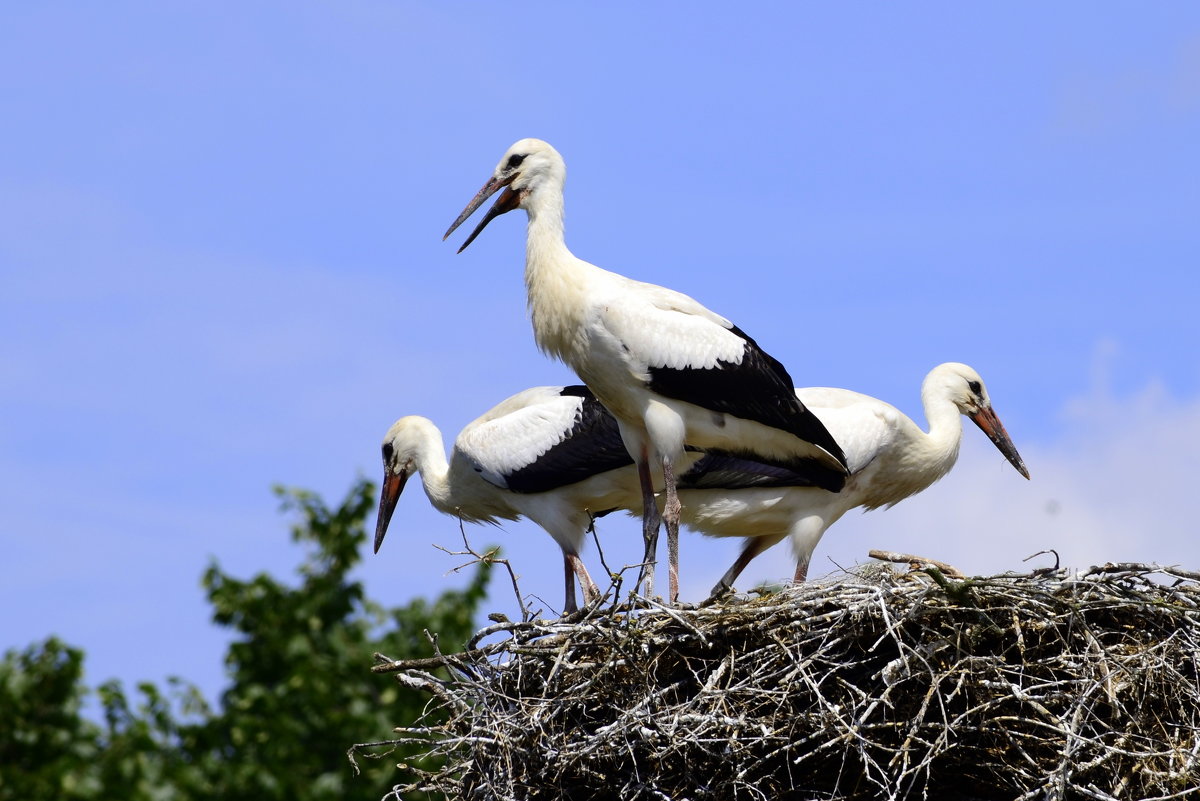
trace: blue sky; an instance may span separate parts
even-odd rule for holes
[[[185,676],[218,693],[226,634],[210,625],[198,577],[211,558],[233,573],[289,573],[298,558],[268,488],[275,482],[315,489],[334,502],[359,474],[379,479],[378,442],[396,416],[424,413],[448,436],[492,404],[527,386],[571,382],[570,372],[536,352],[523,305],[523,219],[498,219],[464,255],[439,237],[514,140],[533,135],[552,142],[568,161],[567,236],[574,253],[601,266],[687,292],[739,324],[788,367],[799,385],[845,386],[886,399],[923,422],[917,389],[924,374],[940,361],[965,361],[979,370],[1034,479],[1025,483],[972,427],[958,468],[937,486],[889,511],[847,516],[816,549],[813,574],[863,560],[869,547],[916,551],[980,573],[1022,568],[1029,553],[1053,546],[1069,565],[1135,559],[1200,567],[1194,476],[1200,475],[1200,279],[1200,10],[1193,4],[956,4],[640,4],[260,3],[249,5],[119,3],[9,5],[0,18],[0,589],[0,647],[20,647],[53,632],[88,650],[88,681]],[[372,596],[391,604],[461,584],[453,559],[431,546],[456,546],[459,530],[409,484],[382,554],[367,557],[362,575]],[[552,541],[527,524],[473,531],[473,542],[505,545],[529,590],[558,603],[561,567]],[[696,601],[735,556],[738,543],[683,539],[684,596]],[[601,530],[609,562],[632,562],[641,549],[637,521],[607,518]],[[784,545],[759,558],[740,584],[791,574]],[[491,606],[514,607],[499,583]]]

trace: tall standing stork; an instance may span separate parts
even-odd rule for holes
[[[523,138],[507,150],[489,179],[448,229],[445,239],[497,191],[503,191],[459,250],[464,250],[493,218],[518,208],[528,214],[525,279],[535,339],[540,349],[570,366],[617,419],[624,444],[637,465],[642,494],[646,592],[652,592],[652,575],[660,522],[666,520],[671,600],[678,598],[678,531],[680,507],[676,483],[676,466],[687,445],[784,465],[813,485],[835,493],[842,488],[848,471],[842,449],[821,423],[794,394],[794,383],[783,366],[737,326],[682,293],[612,273],[575,257],[565,245],[563,192],[566,170],[561,155],[545,141]],[[660,475],[665,502],[660,516],[654,489]]]
[[[736,561],[713,589],[714,595],[727,589],[756,555],[789,536],[797,561],[795,581],[805,580],[811,555],[825,531],[850,509],[888,507],[924,490],[949,472],[956,462],[963,430],[962,415],[973,421],[1021,475],[1029,479],[1028,470],[994,410],[985,383],[975,370],[962,363],[944,363],[934,368],[923,381],[921,395],[929,428],[927,432],[889,403],[847,389],[807,388],[795,390],[808,408],[817,415],[844,448],[851,474],[840,494],[813,487],[795,486],[795,478],[779,467],[716,454],[704,456],[681,477],[680,485],[684,498],[684,523],[709,536],[750,537]]]

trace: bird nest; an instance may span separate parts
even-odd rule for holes
[[[1200,783],[1200,574],[1145,565],[1107,565],[1080,572],[1052,569],[959,580],[926,562],[901,575],[885,564],[751,598],[731,598],[698,607],[669,606],[642,599],[587,610],[569,619],[500,620],[478,632],[464,652],[405,662],[381,659],[375,669],[431,696],[426,721],[408,722],[391,743],[422,744],[427,753],[445,758],[439,770],[401,763],[407,779],[388,798],[421,792],[452,799],[945,799],[1158,799],[1192,797]]]

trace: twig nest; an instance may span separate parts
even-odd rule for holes
[[[378,668],[430,693],[432,713],[445,723],[404,722],[397,742],[421,742],[447,760],[439,771],[404,765],[408,778],[395,795],[421,790],[456,799],[919,799],[1185,798],[1200,782],[1200,575],[1145,565],[1115,565],[1074,573],[1047,570],[962,580],[949,578],[934,566],[900,575],[885,566],[756,598],[684,609],[643,602],[595,608],[573,621],[531,620],[493,624],[468,652],[438,658],[450,679],[436,678],[427,664],[386,663]]]

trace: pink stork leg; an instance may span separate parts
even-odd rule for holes
[[[575,594],[575,588],[574,583],[575,575],[570,554],[564,551],[565,597],[563,609],[564,614],[572,614],[578,610]]]
[[[806,581],[807,573],[809,566],[809,559],[805,557],[798,559],[793,581],[797,584],[802,583]]]
[[[571,576],[572,572],[577,576],[583,593],[585,605],[591,603],[599,599],[601,594],[599,589],[590,576],[578,554],[574,553],[568,553],[564,555],[567,563],[567,579],[572,603],[574,599],[574,589],[571,583]]]
[[[649,598],[653,595],[653,577],[656,561],[657,540],[661,518],[655,497],[649,464],[648,453],[643,449],[638,465],[639,482],[643,496],[643,533],[645,549],[643,563],[639,573],[638,586],[645,588],[641,591]]]
[[[669,458],[663,458],[663,468],[665,492],[663,519],[666,523],[669,571],[669,602],[674,603],[678,602],[679,590],[679,523],[681,507],[677,492],[673,461]]]

